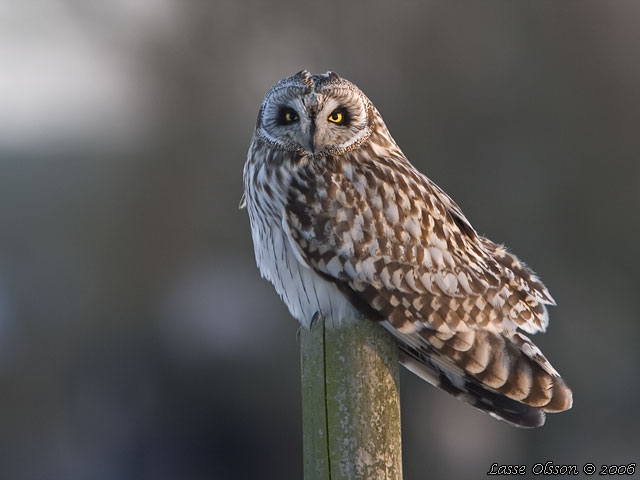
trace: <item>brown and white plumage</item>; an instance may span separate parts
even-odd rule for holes
[[[405,366],[429,382],[495,416],[520,426],[538,426],[544,424],[544,413],[570,409],[573,395],[554,368],[524,333],[544,331],[549,323],[546,306],[555,304],[544,285],[526,266],[504,248],[477,234],[454,201],[410,164],[390,135],[378,111],[357,87],[335,74],[311,75],[305,70],[276,84],[263,100],[244,172],[245,196],[251,223],[256,259],[262,275],[272,282],[293,315],[305,327],[317,311],[332,325],[351,319],[381,322],[397,339]]]

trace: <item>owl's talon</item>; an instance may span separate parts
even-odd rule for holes
[[[312,317],[310,324],[310,329],[314,328],[316,322],[322,319],[322,315],[318,310]]]

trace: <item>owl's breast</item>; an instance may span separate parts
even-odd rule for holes
[[[359,312],[338,289],[333,283],[323,278],[305,264],[296,254],[295,248],[290,237],[286,232],[287,226],[283,219],[287,198],[287,192],[291,179],[291,173],[284,167],[255,160],[250,156],[245,166],[244,185],[247,207],[249,215],[256,262],[262,277],[271,282],[293,316],[304,326],[308,327],[314,315],[319,312],[330,325],[336,325],[348,320],[361,318]]]

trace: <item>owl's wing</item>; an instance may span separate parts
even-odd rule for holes
[[[289,239],[305,264],[333,282],[367,315],[380,319],[397,338],[408,355],[423,364],[422,356],[427,355],[443,370],[461,378],[471,377],[487,388],[513,399],[548,411],[565,410],[570,404],[570,393],[550,364],[528,338],[516,331],[517,327],[531,333],[544,330],[549,322],[545,304],[553,304],[553,299],[533,273],[505,249],[478,235],[453,200],[405,161],[380,158],[347,163],[333,158],[321,167],[315,164],[300,172],[291,182],[285,213],[285,222]]]

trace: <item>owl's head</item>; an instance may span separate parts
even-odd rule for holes
[[[283,150],[292,151],[308,155],[339,154],[356,148],[371,135],[372,111],[374,110],[369,100],[355,85],[332,72],[312,76],[308,71],[304,70],[291,77],[285,78],[272,87],[265,96],[259,112],[256,128],[256,134],[273,147]]]

